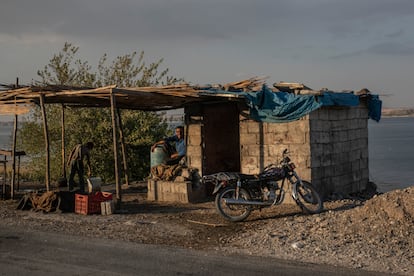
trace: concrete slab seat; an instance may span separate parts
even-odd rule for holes
[[[148,189],[147,198],[148,200],[164,202],[172,202],[191,203],[195,203],[205,199],[206,195],[205,190],[203,185],[198,186],[194,188],[191,181],[166,181],[152,180],[148,180]]]

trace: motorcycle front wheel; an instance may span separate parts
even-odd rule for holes
[[[295,199],[297,203],[305,213],[314,214],[321,212],[323,208],[323,204],[321,199],[319,195],[315,189],[310,183],[306,181],[301,181],[303,182],[298,182],[295,187],[296,199]]]
[[[228,220],[233,222],[237,222],[242,221],[248,217],[252,211],[251,207],[247,205],[231,204],[227,204],[224,199],[236,199],[236,187],[227,187],[220,191],[217,195],[215,199],[215,205],[217,210],[221,216]],[[251,198],[248,192],[244,189],[240,187],[239,194],[239,200],[244,200],[249,201]]]

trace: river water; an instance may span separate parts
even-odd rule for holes
[[[13,126],[6,126],[0,125],[0,149],[10,149],[11,147],[11,142],[12,138],[11,138]]]
[[[414,117],[394,117],[390,118],[382,118],[378,123],[370,119],[368,124],[369,134],[369,160],[370,180],[377,184],[379,191],[386,192],[391,190],[405,188],[414,185]],[[11,149],[11,140],[12,126],[1,126],[0,133],[0,148],[7,149]]]
[[[369,158],[370,180],[377,184],[380,191],[384,192],[396,189],[405,188],[414,185],[414,117],[393,117],[389,118],[382,118],[378,123],[369,119],[368,129],[369,127]]]

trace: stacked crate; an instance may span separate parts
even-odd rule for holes
[[[112,201],[112,194],[107,192],[94,192],[96,193],[88,194],[75,194],[75,213],[80,214],[88,215],[91,214],[100,214],[101,212],[101,203],[103,202]]]

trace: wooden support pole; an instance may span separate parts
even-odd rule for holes
[[[259,122],[259,150],[260,154],[259,157],[259,166],[261,172],[264,168],[265,167],[264,162],[264,129],[263,122]]]
[[[6,199],[6,190],[7,174],[7,160],[5,155],[4,160],[0,160],[1,161],[0,164],[3,164],[3,177],[2,194],[2,198],[3,200]]]
[[[43,121],[44,129],[45,146],[46,156],[46,173],[45,178],[46,190],[49,191],[50,189],[50,157],[49,142],[48,127],[46,114],[45,107],[44,95],[40,93],[40,104]]]
[[[21,163],[20,160],[21,162],[20,158],[21,158],[19,154],[18,156],[17,169],[17,191],[21,190],[20,189],[20,165]]]
[[[119,108],[117,108],[117,114],[119,129],[119,133],[121,145],[121,149],[123,161],[123,166],[125,177],[125,183],[128,187],[129,185],[129,172],[127,160],[127,154],[125,145],[125,141],[124,137],[123,132],[122,118],[121,113]]]
[[[112,129],[113,131],[113,142],[114,158],[115,176],[116,188],[116,192],[117,206],[116,207],[119,211],[121,208],[121,203],[122,199],[121,192],[121,187],[119,173],[119,159],[118,155],[119,151],[117,132],[118,128],[118,123],[116,111],[116,98],[111,88],[110,96],[111,104]]]
[[[62,104],[61,109],[61,146],[62,170],[62,176],[65,180],[66,178],[66,162],[65,143],[66,145],[65,138],[65,108],[64,104]]]
[[[12,151],[12,167],[11,182],[10,193],[11,199],[14,199],[15,184],[16,170],[16,140],[17,134],[18,120],[18,116],[16,113],[14,116],[14,123]]]
[[[14,199],[15,184],[16,170],[16,142],[18,123],[18,116],[16,113],[14,116],[14,123],[12,147],[12,169],[11,182],[10,193],[11,199]],[[16,78],[16,88],[18,88],[19,84],[19,80],[20,79]]]

